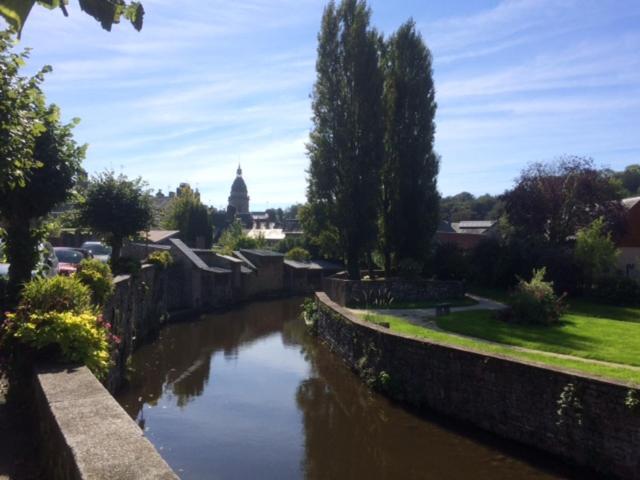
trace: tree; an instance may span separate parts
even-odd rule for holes
[[[28,56],[28,51],[14,53],[10,50],[13,43],[9,32],[0,32],[0,191],[5,192],[17,186],[24,186],[30,171],[39,166],[34,157],[36,138],[45,130],[41,114],[45,106],[45,98],[40,88],[45,74],[52,69],[48,66],[44,66],[34,77],[24,77],[19,75],[20,68],[24,66]]]
[[[439,196],[437,190],[437,176],[439,168],[439,159],[434,150],[435,120],[436,105],[430,52],[415,29],[415,23],[410,19],[387,41],[384,56],[385,161],[382,170],[382,213],[381,218],[386,272],[390,273],[392,253],[398,264],[409,259],[423,265],[427,257],[430,244],[437,228]]]
[[[626,167],[624,171],[618,174],[623,186],[626,190],[630,196],[640,194],[640,165],[634,164]]]
[[[179,193],[171,203],[164,223],[166,228],[179,230],[182,238],[190,247],[196,247],[202,241],[201,248],[210,248],[213,240],[213,230],[210,216],[207,207],[201,202],[199,193],[192,190],[187,184],[179,190]]]
[[[609,232],[606,231],[606,224],[603,218],[598,218],[587,227],[580,230],[576,235],[575,252],[575,256],[582,268],[587,287],[591,287],[597,278],[611,272],[615,265],[619,252],[614,243]]]
[[[217,250],[221,253],[228,255],[231,255],[234,251],[242,249],[249,249],[262,248],[266,247],[266,242],[263,236],[259,236],[256,238],[252,238],[246,235],[243,230],[242,223],[238,220],[236,220],[227,228],[221,236],[219,241]]]
[[[130,237],[148,229],[153,219],[153,213],[150,194],[145,189],[145,185],[141,178],[130,180],[125,176],[121,174],[117,176],[110,170],[93,177],[87,189],[85,201],[80,205],[80,218],[82,223],[90,228],[95,232],[103,235],[112,248],[112,265],[119,259],[124,239]]]
[[[360,278],[360,257],[372,248],[376,238],[379,191],[379,172],[383,157],[382,76],[379,64],[378,51],[381,40],[377,32],[369,28],[371,13],[364,1],[343,0],[337,8],[333,1],[325,8],[320,32],[316,65],[317,77],[312,96],[313,127],[307,147],[310,162],[307,193],[310,208],[323,210],[328,224],[337,235],[338,244],[346,260],[350,278]]]
[[[136,1],[128,2],[121,0],[79,0],[80,8],[99,22],[105,30],[110,31],[113,24],[119,23],[122,17],[130,21],[136,30],[140,31],[143,23],[144,9],[141,3]],[[29,14],[36,3],[49,9],[60,8],[64,15],[68,16],[67,8],[68,0],[33,0],[0,0],[0,14],[14,29],[20,33]]]
[[[505,210],[511,225],[519,235],[538,238],[555,245],[563,244],[581,228],[586,227],[599,217],[605,217],[608,229],[615,232],[620,228],[623,213],[617,190],[603,170],[596,169],[592,159],[576,157],[564,157],[552,163],[536,163],[523,170],[514,189],[504,194]]]
[[[77,179],[82,173],[81,163],[87,146],[78,146],[73,139],[72,130],[78,121],[67,124],[61,124],[58,107],[52,106],[38,114],[44,130],[35,140],[32,161],[40,166],[31,170],[20,184],[8,189],[0,190],[0,216],[6,229],[6,253],[10,264],[9,275],[9,296],[12,301],[16,301],[23,284],[29,280],[38,260],[38,246],[42,238],[41,220],[48,214],[55,205],[68,199]]]
[[[311,247],[309,250],[316,256],[329,259],[344,259],[344,251],[342,250],[339,232],[336,226],[331,223],[329,209],[326,204],[317,202],[315,203],[308,203],[299,208],[299,216],[305,237],[308,241]]]

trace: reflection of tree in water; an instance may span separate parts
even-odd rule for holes
[[[379,402],[374,402],[373,395],[363,383],[348,371],[327,348],[309,339],[302,345],[312,368],[311,376],[299,385],[297,393],[297,403],[303,414],[304,419],[306,456],[303,467],[307,478],[375,478],[385,471],[384,466],[388,461],[389,450],[386,448],[389,440],[383,438],[388,419]],[[371,471],[367,473],[367,464],[372,466]]]
[[[118,396],[119,401],[133,418],[138,417],[144,403],[154,405],[164,393],[167,397],[176,396],[176,405],[183,407],[192,399],[202,394],[209,380],[212,356],[221,350],[226,358],[233,358],[237,356],[239,348],[280,330],[284,323],[297,323],[290,321],[298,316],[301,299],[295,298],[286,300],[253,303],[222,314],[204,316],[197,321],[171,325],[164,328],[153,342],[140,348],[132,357],[131,366],[133,370],[129,385],[123,389]]]

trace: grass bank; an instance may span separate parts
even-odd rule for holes
[[[440,331],[416,325],[397,317],[380,314],[364,314],[365,319],[376,323],[387,322],[391,330],[400,333],[473,350],[482,353],[496,354],[516,359],[529,361],[552,367],[567,369],[595,376],[640,385],[640,370],[627,367],[640,365],[638,355],[640,344],[640,324],[608,319],[587,326],[587,333],[581,330],[591,321],[570,313],[563,319],[563,323],[546,333],[541,331],[545,326],[531,332],[527,327],[504,323],[492,318],[491,312],[484,311],[455,312],[449,316],[438,318],[438,324],[444,331]],[[603,360],[621,365],[607,365],[589,361],[592,359]],[[581,358],[576,359],[557,357],[552,353],[561,353]],[[526,352],[513,349],[511,345],[529,348],[535,351]],[[562,344],[566,341],[571,341],[571,347]],[[478,339],[463,337],[457,334],[472,336]],[[606,339],[597,338],[604,333]],[[488,343],[482,339],[491,341],[496,343]],[[613,345],[606,344],[614,341]]]

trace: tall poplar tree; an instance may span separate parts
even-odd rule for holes
[[[309,203],[327,212],[327,225],[337,230],[340,247],[343,251],[350,278],[360,278],[359,262],[363,254],[373,247],[376,238],[380,180],[379,173],[384,151],[384,128],[382,116],[382,95],[383,81],[379,63],[379,47],[382,41],[378,33],[369,27],[371,11],[362,0],[343,0],[338,7],[332,2],[325,8],[318,40],[317,77],[313,92],[313,128],[307,148],[310,159],[309,180],[307,194]]]
[[[416,30],[414,21],[409,20],[386,42],[384,53],[385,160],[382,169],[382,195],[381,234],[382,246],[385,257],[385,269],[388,273],[392,266],[392,256],[400,269],[409,263],[420,269],[424,264],[430,244],[437,228],[439,199],[437,189],[437,176],[439,168],[439,158],[434,149],[436,101],[432,72],[432,62],[431,53]]]

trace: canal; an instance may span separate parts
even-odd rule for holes
[[[116,398],[144,430],[145,434],[182,479],[424,479],[549,479],[578,477],[575,473],[559,464],[557,460],[435,416],[416,415],[372,392],[327,349],[307,333],[299,315],[300,298],[250,304],[222,314],[204,316],[194,321],[166,326],[154,341],[141,347],[132,358],[130,383]]]

